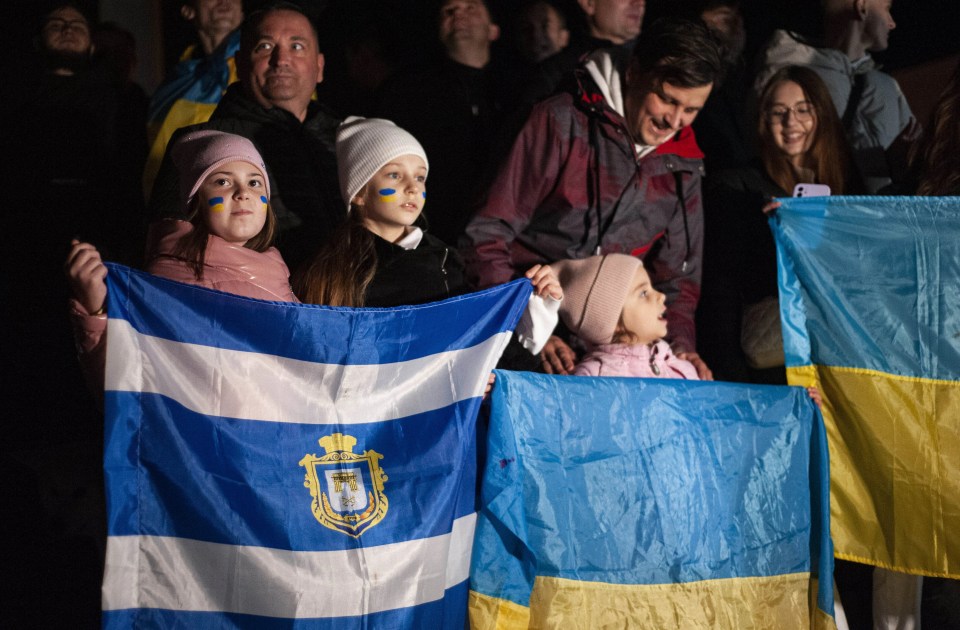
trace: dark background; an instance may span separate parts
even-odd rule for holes
[[[381,21],[398,57],[414,62],[435,49],[435,29],[436,0],[304,0],[300,3],[319,13],[326,7],[320,23],[327,54],[333,54],[368,20]],[[899,0],[894,3],[893,13],[897,26],[891,37],[889,50],[875,56],[891,71],[960,52],[960,0]],[[820,17],[819,0],[742,0],[751,51],[757,49],[775,28],[788,28],[811,37],[818,36]],[[52,3],[47,0],[5,0],[0,8],[7,44],[6,61],[13,62],[32,51],[40,19]],[[190,31],[179,16],[180,0],[161,0],[165,55],[168,65],[176,59],[189,39]],[[497,21],[508,32],[513,10],[520,0],[488,0]],[[675,0],[648,0],[647,17],[660,13]],[[554,0],[572,16],[580,15],[575,0]],[[97,13],[97,1],[87,0],[82,3]],[[249,8],[257,4],[256,0],[247,0],[244,5]],[[505,36],[498,45],[502,49],[507,45]]]

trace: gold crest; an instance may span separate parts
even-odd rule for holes
[[[335,433],[317,440],[326,451],[325,455],[306,454],[298,464],[306,468],[304,486],[308,488],[312,497],[312,511],[316,519],[326,527],[356,538],[383,519],[388,509],[388,501],[384,491],[384,483],[388,478],[379,465],[382,455],[372,450],[364,451],[361,456],[352,452],[357,442],[356,438],[340,433]]]

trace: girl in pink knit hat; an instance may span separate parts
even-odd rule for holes
[[[280,254],[272,245],[276,220],[269,202],[270,186],[263,160],[252,143],[247,138],[215,131],[206,130],[186,134],[170,149],[181,180],[181,196],[187,220],[165,220],[151,226],[148,242],[147,271],[174,280],[253,298],[287,302],[297,302],[289,283],[289,271]],[[66,271],[74,297],[71,301],[71,316],[82,366],[98,400],[103,396],[107,292],[105,281],[107,270],[94,245],[74,240],[66,264]]]
[[[649,276],[638,258],[622,254],[609,254],[577,260],[564,260],[553,264],[564,292],[564,299],[560,307],[560,316],[569,330],[587,344],[588,351],[574,369],[573,374],[584,376],[608,376],[698,379],[697,371],[691,362],[677,358],[663,339],[667,333],[665,295],[653,288]]]
[[[181,200],[187,220],[163,220],[151,226],[148,238],[147,270],[162,277],[254,298],[291,302],[296,300],[289,284],[289,271],[278,251],[272,245],[277,220],[269,203],[270,185],[262,158],[250,140],[239,136],[210,130],[187,133],[170,149],[180,177]],[[76,298],[74,308],[80,314],[99,316],[106,303],[105,269],[94,246],[75,241],[67,262],[67,274]]]
[[[577,260],[564,260],[551,264],[559,277],[565,298],[560,306],[560,316],[567,328],[588,345],[588,351],[574,369],[573,374],[583,376],[603,376],[699,379],[695,365],[675,356],[663,338],[667,335],[665,295],[653,288],[648,274],[638,258],[622,254],[609,254]],[[821,397],[816,387],[809,387],[807,392],[817,405],[821,406]]]

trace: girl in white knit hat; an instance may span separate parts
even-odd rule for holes
[[[294,279],[295,290],[303,302],[335,306],[364,306],[387,307],[436,301],[473,290],[466,281],[463,263],[457,251],[426,231],[422,213],[427,198],[426,185],[429,163],[422,145],[409,133],[385,119],[350,117],[338,129],[336,147],[341,192],[349,217],[307,268]],[[536,265],[525,274],[533,282],[536,300],[531,300],[533,314],[523,318],[528,324],[532,318],[535,324],[521,333],[521,343],[531,352],[538,353],[556,323],[556,312],[562,293],[555,274],[549,266]]]
[[[306,269],[295,277],[295,289],[304,302],[336,306],[369,306],[384,307],[437,301],[469,291],[462,261],[456,251],[423,230],[422,210],[426,202],[426,185],[429,163],[423,148],[413,136],[390,121],[381,119],[350,117],[337,130],[336,149],[340,187],[348,218]]]

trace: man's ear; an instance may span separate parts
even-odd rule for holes
[[[181,5],[180,13],[184,20],[190,22],[194,20],[196,16],[196,10],[192,5],[188,4]]]
[[[570,32],[568,29],[565,28],[560,31],[559,43],[560,49],[565,48],[569,44]]]
[[[583,11],[587,16],[592,16],[595,12],[595,0],[576,0]]]
[[[323,80],[323,74],[325,62],[325,58],[322,53],[318,53],[318,72],[317,76],[316,83],[321,83]]]
[[[866,17],[867,11],[867,0],[854,0],[853,7],[858,19],[862,20]]]
[[[488,33],[487,38],[489,42],[493,42],[500,38],[501,31],[499,26],[491,23],[488,29]]]

